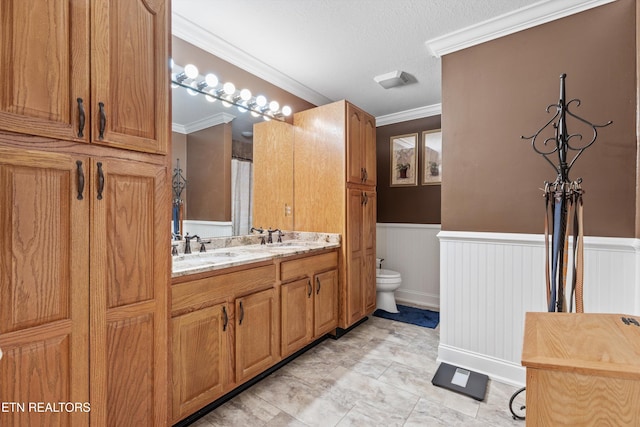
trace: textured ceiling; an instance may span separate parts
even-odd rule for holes
[[[172,0],[173,13],[178,15],[325,98],[326,102],[347,99],[376,116],[381,116],[441,103],[440,59],[429,55],[425,41],[535,3],[540,0],[280,0]],[[414,84],[386,90],[373,81],[373,77],[396,70],[406,71],[418,81]]]

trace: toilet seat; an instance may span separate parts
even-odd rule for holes
[[[384,269],[376,269],[376,278],[379,279],[387,279],[385,280],[394,279],[400,279],[401,277],[400,273],[397,272],[392,270]]]

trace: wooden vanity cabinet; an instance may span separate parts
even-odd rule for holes
[[[282,334],[281,343],[283,358],[302,348],[316,339],[334,330],[338,324],[338,295],[337,252],[333,252],[287,261],[281,263],[281,286]]]
[[[88,142],[147,152],[168,153],[169,101],[168,69],[169,35],[169,14],[166,0],[132,0],[115,2],[108,0],[3,0],[0,6],[0,67],[3,77],[0,83],[0,128],[14,132],[81,142]]]
[[[279,361],[279,307],[277,303],[275,283],[276,275],[275,264],[260,265],[216,271],[193,278],[187,276],[175,278],[171,289],[172,299],[171,341],[172,355],[172,424],[179,421],[217,399]]]

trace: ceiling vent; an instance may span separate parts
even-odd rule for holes
[[[396,70],[396,71],[391,72],[380,75],[374,77],[374,81],[380,84],[383,88],[388,89],[395,87],[402,86],[410,82],[410,77],[406,72]]]

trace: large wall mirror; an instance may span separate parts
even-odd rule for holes
[[[252,209],[253,151],[252,147],[253,125],[264,121],[263,117],[240,111],[234,106],[226,106],[219,100],[212,99],[181,86],[172,88],[172,172],[177,173],[186,180],[185,187],[173,198],[182,202],[174,204],[177,208],[171,217],[177,219],[178,226],[172,221],[172,233],[196,235],[203,237],[213,237],[248,234],[252,225],[251,216]],[[249,88],[254,95],[260,94],[271,100],[276,100],[282,105],[289,105],[294,112],[312,108],[313,105],[185,41],[174,36],[172,40],[172,57],[179,70],[187,64],[195,64],[202,76],[213,72],[221,82],[233,82],[237,88]],[[284,121],[292,122],[292,116],[281,117]]]

